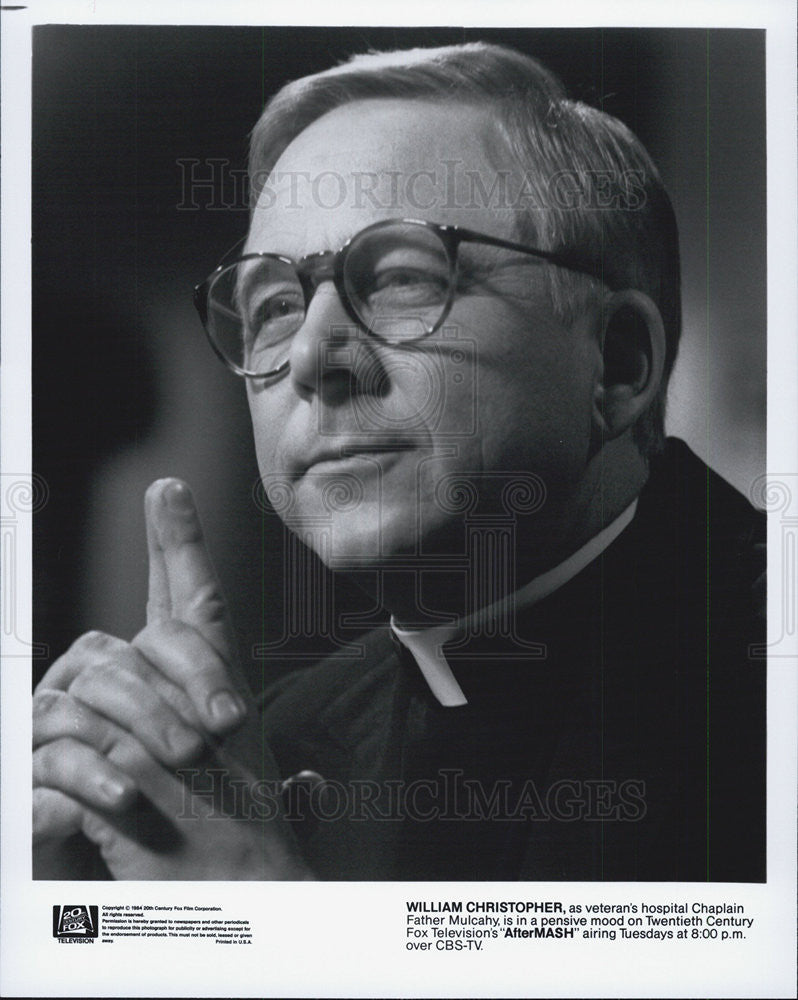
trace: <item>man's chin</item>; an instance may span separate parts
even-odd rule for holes
[[[304,538],[330,570],[342,572],[381,567],[401,557],[412,553],[414,547],[413,532],[398,530],[396,525],[386,525],[384,521],[362,513],[353,512],[331,519],[328,524],[313,527]]]
[[[420,569],[428,562],[427,568],[434,568],[443,560],[447,566],[458,556],[462,558],[462,525],[457,526],[451,523],[437,526],[427,523],[420,539],[417,514],[410,503],[392,510],[373,511],[369,505],[328,518],[321,523],[306,519],[297,533],[330,570],[337,572],[380,569],[401,571],[407,569],[409,563]]]

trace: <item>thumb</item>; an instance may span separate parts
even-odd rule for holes
[[[199,517],[190,488],[181,480],[170,478],[158,480],[149,487],[145,496],[145,509],[150,570],[147,612],[148,624],[168,617],[194,627],[229,664],[235,661],[233,632],[219,581],[207,550]]]

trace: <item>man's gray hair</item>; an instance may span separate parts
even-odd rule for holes
[[[648,294],[659,308],[666,332],[665,370],[658,396],[633,429],[640,453],[648,457],[660,449],[664,441],[664,416],[667,385],[675,360],[681,329],[681,310],[678,235],[674,212],[657,170],[642,144],[624,124],[606,113],[567,98],[561,82],[538,61],[506,47],[478,42],[452,46],[357,55],[343,64],[286,84],[268,103],[251,136],[249,172],[253,208],[274,165],[291,141],[313,122],[343,104],[371,98],[406,98],[491,107],[510,156],[523,177],[523,203],[518,205],[517,223],[518,237],[543,249],[565,254],[575,263],[603,276],[603,282],[555,266],[545,267],[553,306],[559,320],[568,323],[601,300],[608,289],[635,288]]]

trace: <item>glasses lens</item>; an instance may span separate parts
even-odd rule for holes
[[[250,258],[233,264],[219,272],[212,282],[208,296],[208,330],[217,348],[226,360],[242,372],[261,375],[276,371],[286,361],[290,339],[303,323],[305,314],[304,294],[293,265],[280,259],[263,256]]]
[[[358,316],[367,329],[391,343],[410,341],[425,336],[433,330],[443,314],[449,297],[450,281],[450,265],[445,246],[434,231],[422,225],[401,222],[368,230],[356,237],[348,249],[343,276],[347,294]]]

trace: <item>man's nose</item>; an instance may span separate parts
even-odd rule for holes
[[[374,342],[352,319],[346,310],[332,281],[328,280],[319,284],[308,305],[304,321],[292,340],[289,356],[291,378],[297,393],[304,397],[316,393],[330,395],[351,393],[358,380],[358,371],[373,367]]]

